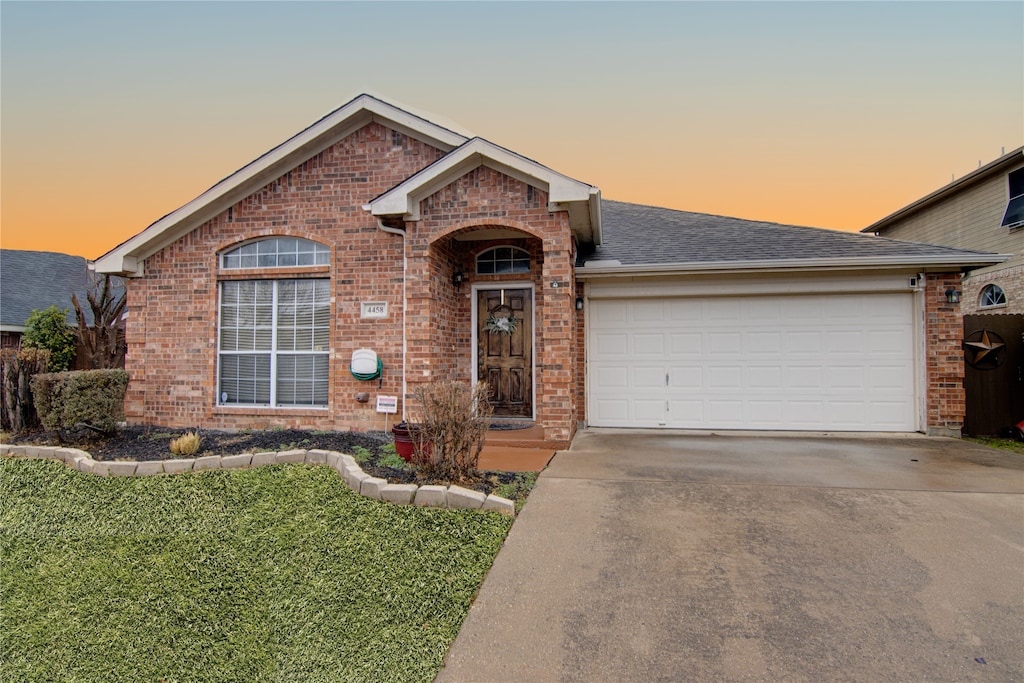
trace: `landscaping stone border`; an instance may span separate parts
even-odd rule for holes
[[[26,446],[0,444],[0,455],[16,457],[57,460],[80,472],[107,477],[149,476],[218,469],[243,469],[274,464],[291,463],[329,466],[337,472],[351,489],[362,496],[391,503],[429,507],[494,511],[511,516],[515,516],[515,503],[509,499],[456,486],[401,484],[393,484],[384,479],[373,477],[364,472],[352,456],[332,451],[320,450],[294,450],[225,456],[203,456],[195,458],[157,461],[94,461],[88,452],[78,449],[48,446]]]

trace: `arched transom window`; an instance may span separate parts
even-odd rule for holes
[[[527,251],[517,247],[506,246],[492,248],[480,253],[477,257],[476,273],[480,275],[526,273],[530,272],[530,257]]]
[[[274,237],[250,242],[222,253],[221,258],[221,268],[226,269],[251,268],[264,268],[329,265],[329,247],[307,239],[287,237]]]
[[[981,292],[979,303],[979,308],[985,308],[989,307],[1002,306],[1007,303],[1004,291],[997,285],[991,284],[984,287]]]

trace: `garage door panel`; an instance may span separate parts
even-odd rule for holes
[[[824,426],[825,405],[823,400],[790,400],[785,402],[783,414],[784,424],[793,429],[816,429]]]
[[[628,379],[629,369],[625,366],[617,366],[605,367],[592,365],[591,380],[595,384],[594,388],[596,393],[601,394],[602,390],[617,389],[625,389],[628,385]]]
[[[654,323],[660,326],[665,320],[664,302],[660,300],[655,299],[651,300],[640,301],[634,304],[630,321],[640,323],[649,322]]]
[[[731,354],[738,355],[742,352],[742,333],[738,331],[733,332],[713,332],[707,333],[708,343],[708,350],[713,355]]]
[[[660,393],[666,385],[666,372],[664,367],[641,367],[633,367],[631,386],[638,389],[657,389]]]
[[[666,319],[671,322],[700,321],[703,317],[703,305],[701,300],[689,299],[673,299],[665,302]]]
[[[864,348],[863,333],[859,330],[836,330],[825,333],[823,352],[830,355],[837,354],[859,354]]]
[[[747,421],[751,428],[773,428],[782,423],[783,419],[783,402],[780,400],[752,400],[747,402]]]
[[[783,368],[777,365],[773,366],[751,366],[746,368],[745,375],[745,387],[752,389],[768,389],[779,391],[783,388]]]
[[[602,332],[594,334],[594,350],[593,352],[595,360],[607,358],[621,361],[629,357],[629,335],[625,333],[619,333]]]
[[[653,356],[660,359],[664,359],[666,350],[665,339],[665,333],[661,332],[646,333],[642,332],[637,332],[632,335],[633,344],[632,349],[634,357],[638,357]]]
[[[685,389],[701,389],[703,386],[703,368],[699,366],[682,366],[676,365],[668,368],[669,382],[669,387],[670,391]]]
[[[703,335],[700,333],[670,333],[670,349],[672,357],[698,355],[703,352]]]
[[[785,375],[786,387],[790,389],[813,390],[820,390],[824,388],[824,369],[821,365],[805,366],[788,365]]]
[[[854,389],[862,391],[866,385],[866,379],[864,375],[864,369],[862,365],[833,365],[827,367],[824,378],[825,384],[832,392]]]
[[[913,299],[909,294],[844,295],[830,294],[753,297],[711,297],[690,299],[593,301],[588,326],[590,422],[597,426],[660,426],[687,428],[829,429],[911,431],[916,423]],[[598,409],[601,400],[617,400]],[[621,400],[629,405],[623,412]]]
[[[743,334],[743,351],[747,356],[768,355],[777,356],[782,352],[783,346],[783,336],[781,332],[774,331],[770,332],[760,332],[753,331]]]
[[[742,368],[734,366],[711,366],[705,368],[706,388],[712,391],[723,389],[730,389],[730,390],[742,388]]]
[[[784,343],[783,352],[788,356],[799,356],[803,354],[821,354],[824,350],[823,336],[819,331],[808,329],[798,329],[783,332]]]
[[[875,329],[865,336],[865,350],[872,354],[886,356],[894,356],[906,359],[905,343],[904,345],[906,329],[892,327],[894,328]]]
[[[624,398],[618,399],[598,399],[594,401],[592,409],[594,413],[592,421],[605,426],[622,427],[635,426],[630,419],[629,408],[630,402]]]
[[[874,392],[879,392],[887,390],[900,391],[913,382],[913,369],[906,364],[891,364],[889,365],[880,365],[870,368],[868,374],[868,387]]]
[[[708,416],[712,422],[724,427],[743,428],[744,423],[743,418],[743,401],[736,399],[731,400],[719,399],[712,399],[707,402],[707,410]]]

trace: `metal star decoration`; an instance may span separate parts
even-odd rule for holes
[[[973,351],[974,355],[968,360],[971,364],[976,366],[982,361],[986,359],[990,362],[995,363],[999,363],[995,357],[1000,350],[1006,346],[998,336],[986,330],[981,330],[981,338],[975,341],[964,341],[963,345],[966,351]],[[978,334],[974,333],[971,336]]]

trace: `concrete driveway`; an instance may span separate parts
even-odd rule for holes
[[[588,430],[578,435],[570,450],[556,455],[511,531],[447,659],[437,681],[660,681],[693,680],[879,681],[888,680],[1024,680],[1024,457],[955,440],[920,437],[855,438],[769,435],[706,436],[661,431]]]

